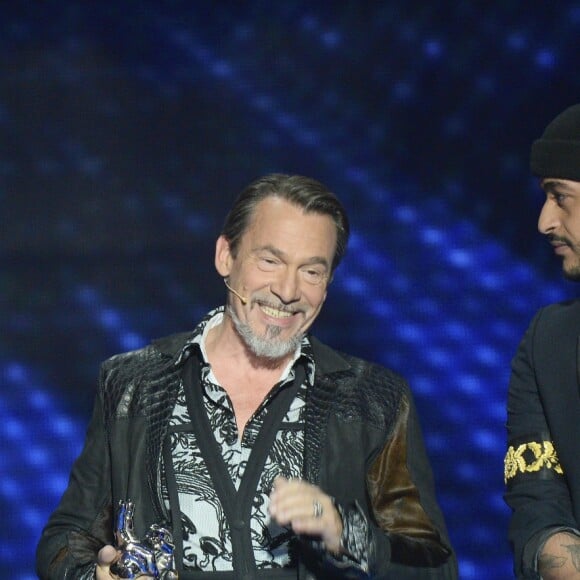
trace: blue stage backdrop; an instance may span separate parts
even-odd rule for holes
[[[579,290],[561,279],[559,265],[535,229],[542,196],[527,167],[530,143],[557,112],[580,99],[577,41],[580,36],[579,2],[436,2],[401,0],[386,2],[175,2],[3,2],[0,6],[0,459],[0,558],[3,578],[34,579],[34,550],[41,529],[67,483],[69,470],[81,447],[92,404],[100,361],[116,352],[137,348],[158,336],[192,328],[205,312],[225,299],[224,287],[213,268],[213,246],[226,209],[242,186],[268,171],[297,172],[323,180],[340,196],[352,216],[353,238],[313,332],[335,347],[386,365],[407,376],[415,394],[443,508],[464,579],[504,579],[512,576],[507,533],[508,511],[502,500],[505,406],[510,360],[533,313],[541,305],[575,295]]]

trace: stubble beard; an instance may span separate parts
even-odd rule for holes
[[[572,281],[576,282],[580,282],[580,258],[576,258],[574,264],[568,268],[564,265],[563,268],[563,274],[566,279]]]
[[[554,234],[547,234],[547,241],[553,244],[558,243],[565,244],[571,252],[571,255],[567,255],[561,256],[562,272],[563,277],[569,281],[580,282],[580,246],[575,245],[566,237]]]
[[[252,354],[259,358],[264,358],[272,361],[282,359],[295,352],[304,337],[304,333],[298,333],[293,336],[283,340],[277,339],[283,330],[280,326],[270,325],[267,326],[264,336],[260,336],[255,333],[248,324],[242,322],[234,311],[231,305],[227,305],[227,313],[230,316],[236,331]]]

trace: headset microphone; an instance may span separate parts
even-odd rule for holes
[[[228,284],[227,278],[224,278],[224,283],[227,288],[235,295],[239,298],[243,305],[247,304],[247,299],[245,298],[241,295]]]

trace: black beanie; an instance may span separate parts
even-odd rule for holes
[[[568,108],[561,113],[551,122],[547,126],[541,138],[534,141],[531,150],[530,166],[533,174],[542,177],[549,177],[572,180],[580,182],[580,103]]]

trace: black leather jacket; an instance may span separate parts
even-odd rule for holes
[[[453,579],[457,577],[457,564],[449,543],[443,518],[435,497],[432,475],[411,394],[404,380],[387,369],[337,352],[311,337],[316,367],[315,381],[307,400],[305,432],[304,478],[320,487],[347,509],[356,501],[369,520],[369,578]],[[73,468],[69,485],[43,532],[37,550],[37,571],[41,579],[60,580],[94,578],[96,555],[102,545],[113,542],[112,507],[128,497],[140,508],[135,512],[134,527],[139,537],[153,522],[171,524],[160,495],[161,450],[179,387],[184,364],[176,362],[190,333],[170,336],[137,351],[118,355],[104,362],[101,368],[99,390],[83,450]],[[331,558],[314,557],[304,541],[304,552],[300,555],[297,576],[302,579],[319,578],[366,577],[353,569],[334,566]],[[212,577],[212,573],[180,574],[180,578]]]

